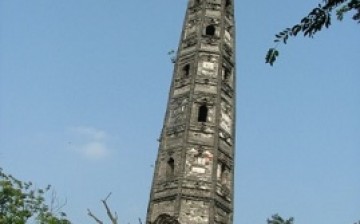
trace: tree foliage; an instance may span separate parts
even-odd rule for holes
[[[295,218],[291,217],[288,219],[287,220],[282,218],[282,217],[277,214],[273,215],[270,219],[267,219],[267,223],[270,224],[294,224],[294,219]]]
[[[14,177],[3,172],[0,167],[0,223],[5,224],[25,224],[32,220],[39,224],[70,224],[71,222],[66,218],[66,214],[60,211],[60,207],[55,206],[54,198],[49,206],[46,202],[46,196],[51,188],[50,185],[43,189],[37,188],[30,182],[24,182],[19,180]]]
[[[324,27],[328,29],[331,24],[331,18],[334,11],[338,20],[342,20],[345,13],[352,11],[354,12],[352,19],[358,23],[360,23],[360,0],[323,0],[323,4],[320,4],[316,7],[306,16],[297,24],[289,28],[287,28],[275,35],[275,40],[276,46],[272,48],[269,49],[265,57],[266,63],[268,63],[272,66],[276,60],[279,55],[277,48],[278,43],[288,44],[287,43],[289,37],[294,37],[301,33],[306,37],[312,38],[317,32],[321,31]]]

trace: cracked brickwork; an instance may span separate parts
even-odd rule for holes
[[[180,42],[175,60],[174,71],[163,129],[161,135],[147,214],[147,224],[167,224],[171,223],[192,224],[232,224],[233,211],[234,177],[235,109],[235,47],[234,0],[189,0],[187,8]]]

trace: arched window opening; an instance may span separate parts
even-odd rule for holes
[[[175,162],[173,158],[171,158],[167,161],[167,165],[166,174],[167,178],[172,178],[174,176]]]
[[[153,223],[156,224],[163,224],[167,223],[176,224],[180,224],[176,217],[168,215],[169,214],[163,213],[161,214],[157,217]]]
[[[185,78],[189,77],[190,73],[190,65],[188,64],[186,65],[182,68],[182,76]]]
[[[194,6],[196,6],[200,4],[200,0],[194,0]]]
[[[206,35],[210,36],[214,36],[215,34],[215,32],[216,30],[214,25],[210,25],[206,27],[206,33],[205,31]]]
[[[222,169],[221,178],[221,184],[227,184],[228,180],[229,172],[225,166],[226,165],[222,164],[222,168],[220,169]]]
[[[229,179],[230,172],[229,170],[224,163],[220,162],[218,164],[217,174],[217,178],[220,183],[223,184],[223,185],[228,183]]]
[[[208,109],[206,105],[203,105],[199,107],[198,116],[198,122],[206,122],[207,120],[208,113]]]
[[[219,161],[217,165],[217,180],[221,182],[221,178],[223,173],[223,171],[225,167],[223,163]]]
[[[231,0],[226,0],[225,3],[225,7],[229,7],[231,4]]]
[[[222,77],[224,82],[228,82],[230,79],[231,75],[231,71],[229,69],[225,68],[224,70],[223,68],[223,77]]]

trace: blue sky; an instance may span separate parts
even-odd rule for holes
[[[145,217],[159,134],[161,130],[173,67],[166,52],[177,48],[187,0],[120,1],[116,0],[0,0],[0,166],[20,179],[33,181],[40,187],[53,184],[61,203],[66,201],[65,211],[75,224],[92,223],[85,210],[89,208],[100,217],[106,217],[99,201],[112,191],[109,203],[118,212],[121,223],[138,223],[137,219]],[[358,60],[360,53],[360,27],[347,16],[342,23],[334,20],[331,28],[320,33],[314,39],[292,38],[287,46],[280,46],[280,57],[273,68],[263,63],[265,54],[277,32],[296,23],[319,2],[315,0],[295,1],[275,0],[259,1],[236,1],[237,39],[237,115],[235,224],[264,224],[272,214],[279,213],[285,217],[294,216],[296,224],[351,224],[360,219],[360,117],[360,80]]]

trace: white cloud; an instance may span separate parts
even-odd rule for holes
[[[71,136],[70,135],[69,145],[72,150],[89,159],[101,159],[106,157],[110,154],[110,150],[107,146],[106,141],[108,136],[106,132],[102,130],[97,129],[93,127],[85,127],[82,126],[70,128],[70,132]]]
[[[80,151],[86,156],[89,158],[94,158],[94,159],[106,157],[108,155],[109,151],[107,148],[106,144],[102,142],[91,142],[87,144],[83,146],[83,147]]]
[[[83,137],[87,137],[98,140],[104,140],[106,137],[106,132],[92,127],[75,127],[70,129],[75,133],[79,135],[82,135]]]

